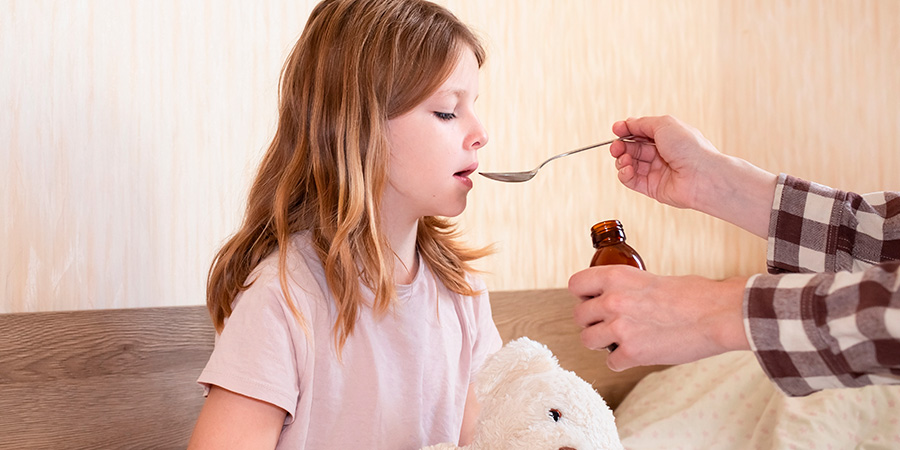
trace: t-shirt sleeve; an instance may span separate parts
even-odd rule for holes
[[[479,280],[475,287],[480,290],[481,294],[474,297],[474,311],[476,330],[473,348],[472,370],[470,375],[474,380],[474,377],[480,370],[488,356],[500,349],[503,343],[498,330],[493,320],[492,315],[488,292],[483,282]]]
[[[214,350],[198,381],[208,390],[210,385],[215,385],[233,392],[275,405],[288,413],[286,424],[293,420],[299,396],[299,383],[303,374],[299,373],[297,361],[303,361],[301,353],[305,354],[303,330],[298,330],[299,324],[290,312],[279,289],[256,282],[249,289],[240,294],[236,300],[236,305],[222,332],[217,338]]]

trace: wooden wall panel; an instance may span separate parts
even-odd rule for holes
[[[480,155],[482,170],[528,170],[553,154],[612,138],[611,123],[629,116],[667,113],[677,115],[716,136],[720,122],[716,112],[720,103],[717,36],[719,19],[717,2],[675,1],[600,2],[588,0],[556,2],[487,2],[474,8],[467,2],[451,5],[486,37],[490,50],[482,96],[485,120],[493,138]],[[706,240],[723,240],[713,221],[697,214],[665,208],[621,187],[606,148],[551,163],[533,180],[525,184],[502,184],[479,178],[462,221],[475,242],[497,242],[500,252],[482,264],[489,274],[490,285],[516,289],[566,286],[569,275],[587,266],[593,253],[588,228],[599,221],[618,217],[624,224],[631,243],[641,252],[650,270],[663,273],[688,272],[707,267],[718,267],[725,256],[704,252]],[[694,228],[702,229],[700,241],[690,235]]]
[[[204,303],[205,273],[217,246],[237,225],[249,179],[274,128],[277,80],[282,61],[306,20],[312,1],[269,2],[257,5],[245,2],[117,1],[0,1],[0,73],[0,103],[4,111],[0,126],[0,243],[0,312],[81,309]]]
[[[721,111],[723,131],[719,145],[723,151],[743,157],[772,172],[784,172],[838,188],[859,192],[900,189],[900,74],[896,63],[900,58],[900,3],[892,1],[868,1],[864,2],[816,1],[782,2],[722,1],[721,65],[722,79],[726,81]],[[730,229],[726,241],[743,254],[758,258],[757,239],[746,239]],[[728,263],[737,273],[746,273],[754,267],[752,260],[743,258]]]
[[[238,224],[249,179],[274,129],[277,76],[286,51],[298,35],[314,2],[274,0],[259,2],[32,1],[0,0],[0,108],[0,312],[202,304],[205,274],[216,247]],[[567,0],[556,2],[504,0],[445,0],[444,4],[482,33],[490,54],[483,72],[479,108],[492,140],[479,154],[482,170],[527,169],[553,154],[611,137],[611,122],[631,115],[673,114],[700,128],[723,151],[743,157],[769,170],[787,172],[851,190],[896,189],[900,163],[900,73],[894,66],[900,55],[900,3],[890,0],[851,1]],[[596,221],[618,217],[653,272],[721,277],[764,270],[764,241],[701,214],[664,207],[620,187],[606,149],[556,161],[529,184],[505,185],[478,178],[466,212],[459,219],[473,244],[497,243],[499,252],[481,263],[490,289],[563,288],[570,274],[586,266],[592,252],[587,229]]]

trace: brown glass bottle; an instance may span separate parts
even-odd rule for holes
[[[593,245],[596,250],[591,262],[590,266],[621,264],[632,266],[646,271],[644,263],[637,251],[625,242],[626,238],[622,224],[617,220],[608,220],[595,224],[591,229],[591,234]],[[605,348],[611,353],[618,348],[618,343],[612,343]]]
[[[624,230],[620,220],[607,220],[595,224],[591,229],[591,234],[593,245],[596,250],[589,266],[594,266],[616,264],[626,264],[646,271],[643,260],[636,250],[627,244]]]

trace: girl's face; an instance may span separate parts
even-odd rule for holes
[[[387,122],[391,149],[387,186],[382,200],[384,209],[394,220],[414,221],[423,216],[437,216],[452,217],[462,213],[466,205],[466,197],[473,184],[470,178],[477,168],[477,150],[485,145],[488,139],[486,131],[476,116],[474,106],[478,93],[478,65],[474,53],[468,49],[463,51],[449,78],[430,96],[406,113]]]

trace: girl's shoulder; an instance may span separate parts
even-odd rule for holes
[[[485,281],[482,277],[475,273],[471,272],[466,272],[465,277],[466,281],[472,289],[477,293],[471,297],[477,299],[488,299],[488,292]]]
[[[321,293],[321,280],[324,280],[324,271],[307,235],[299,233],[291,237],[287,250],[284,267],[284,280],[294,303],[303,303],[311,298],[317,300]],[[282,278],[279,252],[275,251],[260,262],[253,270],[247,279],[248,288],[238,297],[257,297],[261,296],[276,299],[281,302],[285,300]]]
[[[307,272],[314,272],[322,266],[313,248],[307,232],[301,232],[293,235],[289,239],[285,262],[285,267],[288,274],[293,274]],[[266,284],[273,282],[279,283],[280,255],[277,249],[257,264],[248,277],[247,282]]]

